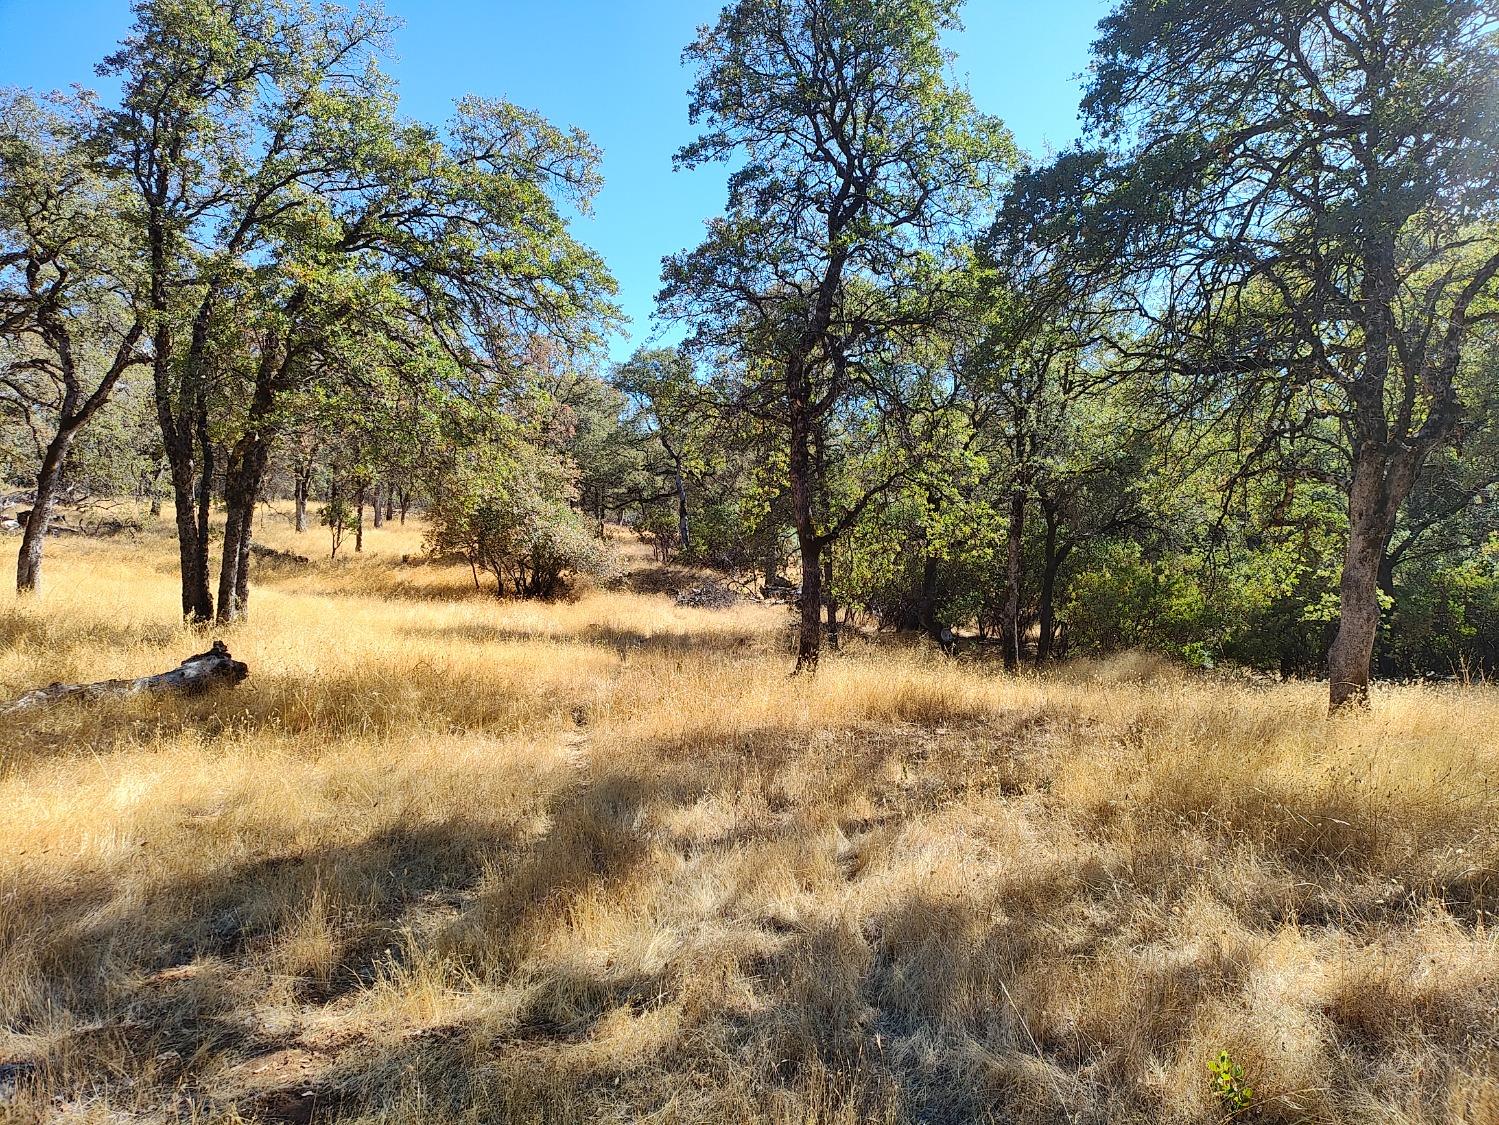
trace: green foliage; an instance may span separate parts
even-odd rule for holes
[[[1252,1108],[1253,1088],[1246,1084],[1244,1067],[1234,1061],[1227,1050],[1223,1050],[1206,1064],[1212,1077],[1213,1092],[1228,1115],[1239,1115]]]
[[[318,516],[320,525],[328,528],[330,536],[330,558],[336,558],[346,534],[357,530],[358,524],[358,514],[355,506],[344,497],[335,492],[326,504],[318,508]]]
[[[455,459],[433,482],[427,546],[433,554],[458,553],[495,580],[497,596],[553,598],[564,592],[570,580],[582,574],[605,579],[618,569],[607,547],[568,502],[573,490],[572,474],[560,460],[518,438],[473,445],[456,452]]]

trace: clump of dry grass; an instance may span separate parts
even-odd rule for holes
[[[1499,1114],[1499,755],[1499,696],[1485,689],[1384,688],[1371,715],[1326,722],[1315,685],[1245,686],[1130,659],[1021,679],[914,648],[855,640],[814,679],[789,679],[783,608],[681,609],[665,594],[591,590],[572,603],[516,605],[474,592],[466,569],[400,560],[420,549],[417,527],[370,531],[366,557],[265,571],[248,620],[226,637],[252,678],[224,696],[55,709],[7,728],[0,781],[0,1065],[0,1103],[11,1116],[92,1120],[1011,1122],[1219,1121],[1205,1062],[1226,1048],[1251,1077],[1258,1121],[1496,1122]],[[170,545],[158,532],[134,541],[49,543],[48,590],[0,616],[0,695],[48,681],[159,671],[203,643],[175,621]],[[274,545],[316,553],[273,524]]]

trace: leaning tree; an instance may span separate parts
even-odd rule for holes
[[[19,419],[32,442],[37,461],[33,501],[20,544],[17,568],[17,591],[34,591],[40,579],[44,543],[70,451],[79,432],[101,411],[130,367],[148,362],[143,311],[132,297],[139,270],[139,242],[120,216],[124,193],[104,158],[96,104],[87,96],[0,94],[0,354],[0,413]]]

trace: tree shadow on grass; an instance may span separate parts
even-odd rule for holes
[[[531,630],[481,623],[465,622],[443,627],[413,627],[402,630],[406,635],[428,639],[455,640],[472,644],[525,644],[530,643],[579,644],[610,649],[626,659],[632,654],[682,656],[708,654],[759,655],[780,643],[779,633],[740,628],[702,631],[646,630],[591,623],[576,630]]]
[[[32,1061],[53,1094],[88,1098],[111,1075],[138,1089],[154,1086],[162,1096],[196,1076],[204,1062],[243,1062],[287,1047],[288,1033],[270,1033],[256,1012],[280,979],[291,973],[290,999],[302,1005],[332,1005],[401,965],[410,915],[449,910],[471,892],[487,867],[517,853],[518,839],[509,827],[471,821],[389,826],[358,842],[305,848],[247,862],[223,862],[192,878],[167,878],[123,891],[108,871],[14,883],[6,906],[20,922],[12,927],[8,958],[26,958],[37,980],[23,1008],[4,1012],[4,1024],[16,1034],[39,1033],[54,1026],[58,1012],[69,1012],[74,1031],[49,1035],[46,1054]],[[294,941],[310,921],[315,942],[301,955]]]
[[[99,1075],[164,1101],[185,1086],[206,1113],[239,1111],[265,1121],[334,1121],[400,1110],[410,1119],[573,1120],[663,1112],[678,1095],[724,1119],[762,1119],[786,1108],[775,1099],[835,1099],[852,1120],[1135,1120],[1201,1015],[1236,1003],[1254,966],[1226,947],[1127,931],[1124,921],[1159,919],[1216,886],[1210,878],[1233,854],[1186,849],[1176,833],[1109,835],[1098,847],[1013,870],[996,864],[969,888],[926,889],[920,877],[851,911],[835,889],[818,910],[785,919],[747,915],[730,898],[649,964],[547,956],[547,940],[631,892],[632,882],[716,855],[833,847],[835,825],[853,845],[934,810],[922,794],[900,794],[891,759],[913,753],[897,736],[826,741],[797,726],[766,725],[733,744],[643,746],[554,792],[541,812],[546,829],[533,835],[473,820],[387,827],[361,840],[220,865],[190,880],[162,881],[131,897],[102,876],[16,889],[16,916],[46,918],[50,936],[36,967],[49,982],[51,1006],[101,1026],[61,1040],[40,1063],[50,1082],[73,1094],[99,1089]],[[323,1055],[260,1017],[270,954],[297,920],[315,915],[328,922],[327,952],[314,967],[273,970],[298,975],[294,1001],[309,1011],[336,1008],[372,983],[422,968],[440,989],[505,989],[520,980],[525,1002],[504,1030],[467,1015],[441,1027],[374,1027]],[[755,788],[768,815],[727,828],[712,824],[678,842],[663,826],[707,803]],[[628,1049],[629,1029],[669,1015],[649,1058]],[[726,951],[706,939],[731,923],[752,940]],[[291,1049],[313,1056],[305,1073],[272,1062]],[[842,875],[856,892],[863,868],[849,864]],[[1421,997],[1400,1001],[1419,1020]]]

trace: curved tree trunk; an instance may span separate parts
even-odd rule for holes
[[[17,572],[17,593],[29,593],[36,589],[40,580],[44,542],[51,518],[57,486],[60,480],[68,448],[77,429],[64,429],[57,433],[46,449],[37,479],[34,503],[26,522],[18,555]]]

